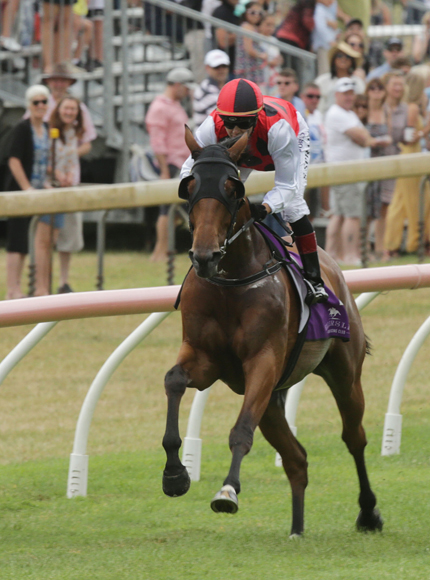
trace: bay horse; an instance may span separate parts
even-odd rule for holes
[[[358,311],[339,267],[323,250],[318,249],[324,281],[346,307],[350,325],[350,342],[344,342],[337,338],[305,342],[293,371],[285,384],[278,385],[298,335],[299,309],[297,292],[285,270],[269,271],[271,254],[259,230],[255,227],[236,164],[247,147],[247,133],[227,145],[217,144],[201,148],[186,127],[186,142],[195,162],[190,176],[182,180],[178,195],[188,200],[190,225],[193,237],[190,259],[193,265],[182,287],[181,304],[183,338],[176,364],[165,375],[165,389],[168,401],[166,428],[163,443],[167,458],[163,476],[163,492],[172,497],[184,495],[190,487],[190,478],[179,457],[181,442],[178,423],[180,401],[187,387],[205,390],[219,379],[236,393],[244,396],[243,405],[229,438],[232,459],[230,469],[221,489],[212,500],[211,507],[216,512],[236,513],[238,506],[241,461],[251,448],[255,429],[258,425],[264,436],[280,455],[292,492],[292,538],[304,532],[304,495],[308,480],[306,451],[293,435],[285,418],[284,405],[286,390],[312,372],[324,379],[334,395],[343,423],[342,437],[356,464],[360,490],[359,499],[360,510],[356,523],[358,530],[382,530],[383,521],[376,507],[376,498],[370,486],[363,452],[367,443],[362,423],[364,400],[361,384],[362,366],[368,346]]]

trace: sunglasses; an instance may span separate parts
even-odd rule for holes
[[[352,60],[352,57],[349,56],[344,53],[337,53],[335,56],[336,60],[337,59],[343,58]]]
[[[277,81],[276,85],[283,85],[288,86],[292,84],[293,84],[294,81]]]
[[[364,48],[364,44],[362,43],[357,43],[349,42],[348,44],[352,47]]]
[[[393,52],[400,52],[402,49],[402,47],[397,45],[398,46],[394,45],[396,46],[392,46],[388,47],[388,51]]]
[[[253,10],[249,10],[246,12],[250,15],[254,15],[253,16],[255,15],[262,16],[264,15],[264,12],[260,11]]]
[[[359,104],[354,107],[358,109],[360,109],[358,108],[368,109],[368,106],[364,104]]]
[[[371,86],[367,89],[370,91],[384,91],[385,89],[383,87],[375,86]]]
[[[48,102],[48,100],[47,99],[39,99],[41,100],[36,100],[32,101],[32,103],[35,107],[36,106],[40,104],[44,104],[45,106]]]
[[[305,97],[309,99],[315,99],[319,100],[321,97],[320,95],[312,94],[305,94]]]
[[[255,125],[256,117],[248,117],[246,118],[232,118],[234,119],[227,118],[223,118],[224,125],[226,129],[232,130],[236,127],[242,130],[247,130]]]

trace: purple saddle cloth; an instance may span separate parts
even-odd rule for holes
[[[340,338],[344,341],[349,341],[350,337],[350,330],[348,316],[344,305],[334,293],[325,284],[325,288],[329,296],[329,300],[325,303],[319,303],[309,307],[305,302],[307,291],[306,283],[303,281],[302,264],[300,256],[292,252],[288,252],[285,247],[269,229],[260,223],[254,223],[258,228],[282,257],[288,260],[285,266],[290,275],[299,295],[301,306],[301,316],[299,326],[299,335],[307,324],[305,340],[311,341],[316,340],[323,340],[333,338]]]

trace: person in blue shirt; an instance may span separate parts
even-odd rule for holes
[[[305,116],[305,105],[301,98],[296,95],[299,89],[298,79],[296,72],[291,68],[285,68],[280,70],[277,76],[276,81],[277,92],[276,96],[289,102],[300,112],[303,117]]]
[[[386,43],[386,47],[383,53],[385,60],[383,64],[376,68],[371,71],[366,78],[366,83],[375,78],[381,78],[387,73],[393,70],[392,64],[399,56],[404,56],[403,49],[403,44],[402,40],[398,38],[393,37],[388,39]]]

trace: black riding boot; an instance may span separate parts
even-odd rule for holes
[[[296,222],[291,224],[295,237],[295,242],[301,258],[303,266],[305,280],[310,283],[308,295],[305,301],[310,305],[328,301],[328,295],[324,287],[323,281],[321,277],[320,267],[317,249],[316,237],[311,223],[306,215]]]

